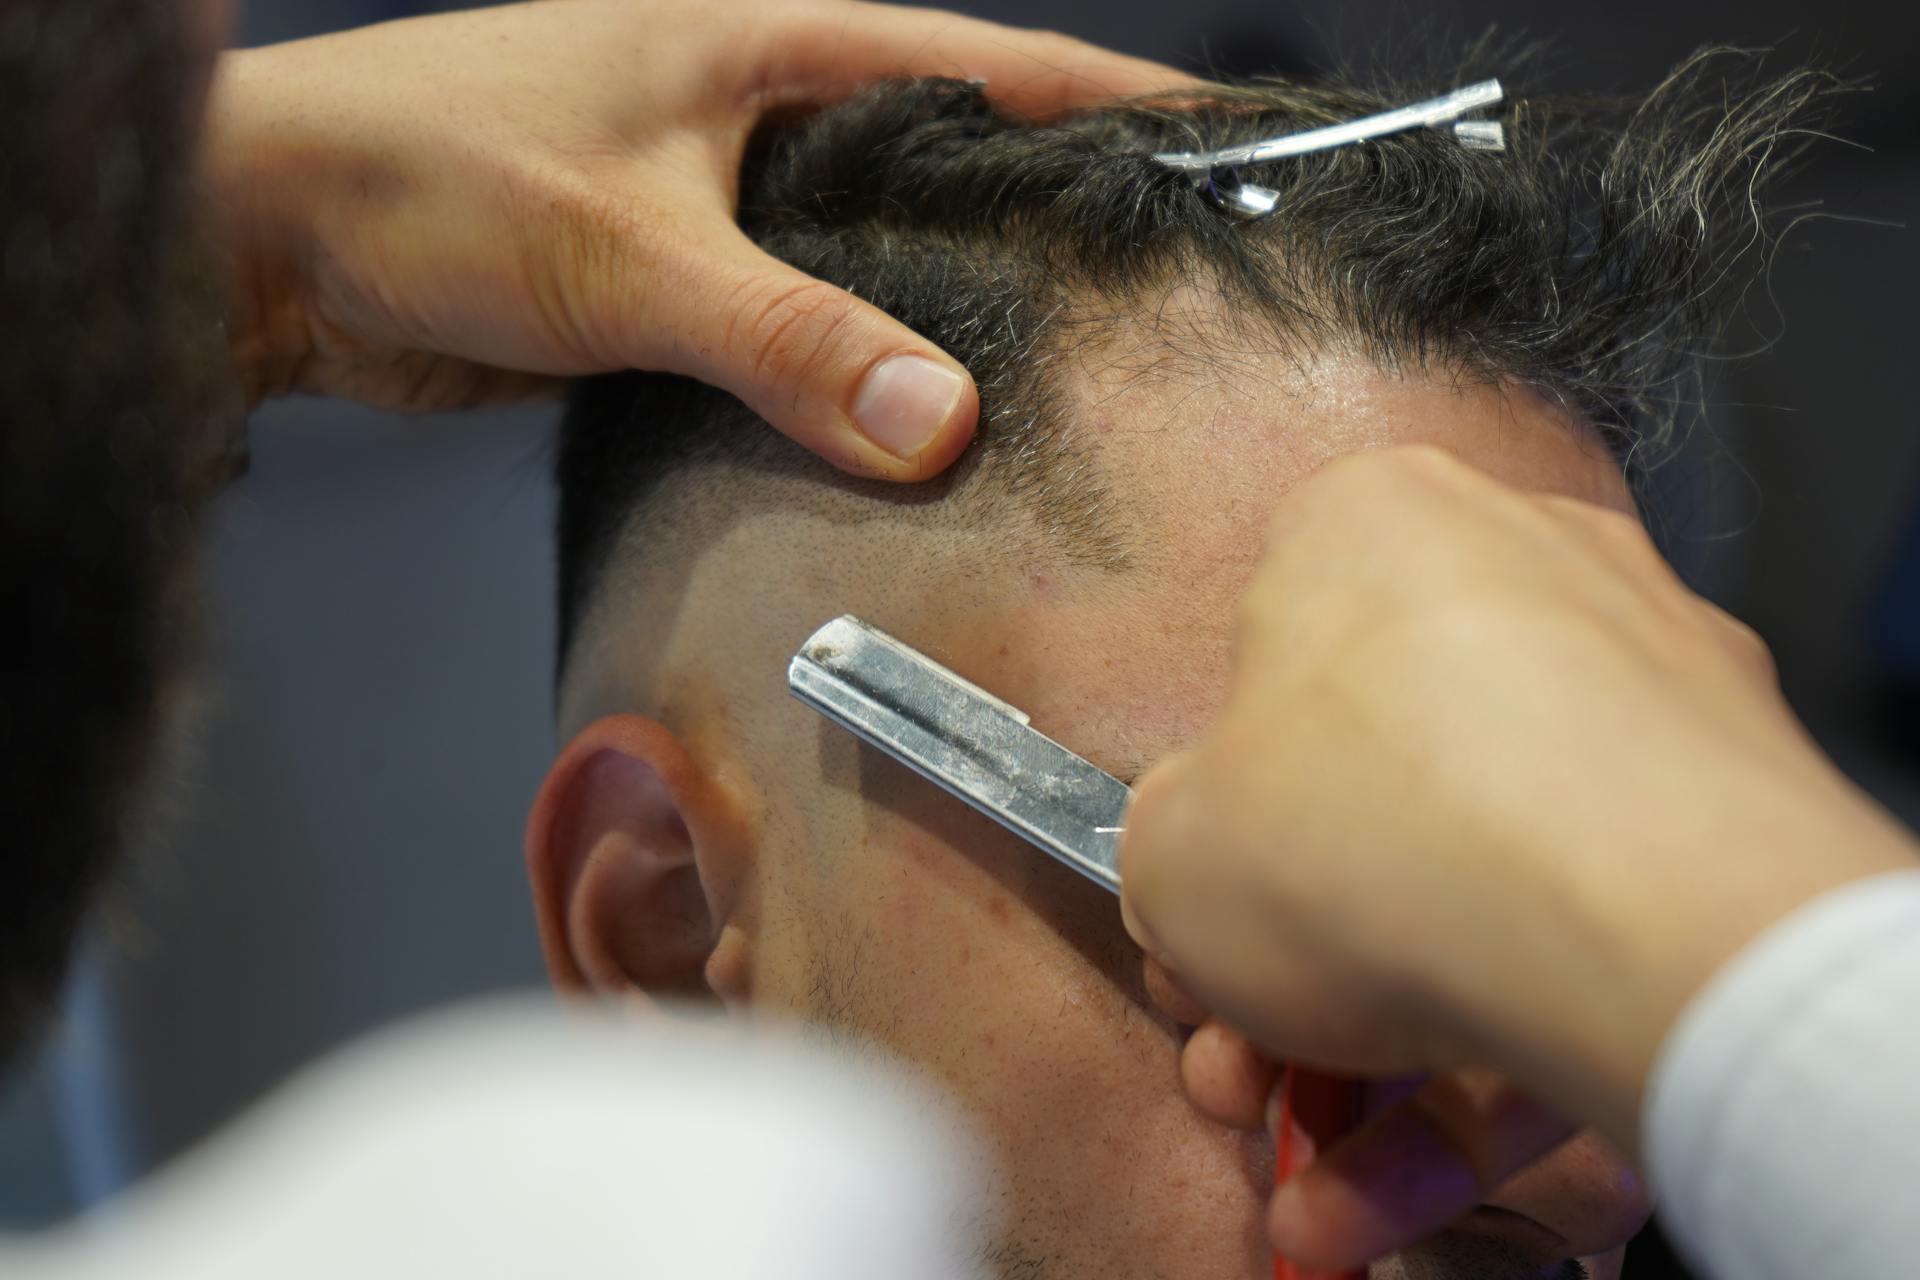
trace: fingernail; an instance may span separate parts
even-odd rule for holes
[[[1284,1255],[1299,1246],[1301,1219],[1306,1206],[1295,1181],[1290,1179],[1277,1188],[1270,1199],[1267,1220],[1269,1242],[1276,1251]]]
[[[920,355],[902,354],[885,359],[868,373],[855,399],[853,414],[856,426],[870,440],[902,459],[912,459],[938,436],[964,391],[964,378],[952,369]]]

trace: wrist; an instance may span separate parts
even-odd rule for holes
[[[1685,775],[1692,793],[1690,807],[1648,806],[1672,824],[1666,832],[1649,832],[1639,849],[1588,846],[1579,865],[1602,870],[1605,878],[1580,878],[1571,890],[1574,924],[1542,948],[1556,958],[1528,988],[1527,1005],[1501,1011],[1490,1024],[1514,1029],[1490,1036],[1486,1055],[1570,1117],[1595,1127],[1631,1158],[1639,1159],[1640,1115],[1653,1065],[1681,1015],[1713,978],[1773,926],[1828,890],[1887,871],[1920,866],[1913,839],[1819,757],[1810,757],[1791,778],[1705,781],[1697,770]]]

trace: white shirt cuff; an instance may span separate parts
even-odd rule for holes
[[[1642,1119],[1644,1151],[1668,1229],[1695,1264],[1722,1280],[1840,1280],[1920,1274],[1920,874],[1920,868],[1867,878],[1824,894],[1769,928],[1707,985],[1676,1022],[1652,1070]]]

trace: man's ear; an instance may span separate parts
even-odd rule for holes
[[[643,716],[619,715],[601,719],[583,730],[556,759],[536,798],[526,831],[526,854],[543,950],[551,979],[562,992],[689,998],[744,996],[744,936],[729,918],[739,903],[747,851],[730,795],[706,776],[673,733]]]

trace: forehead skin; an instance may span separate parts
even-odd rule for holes
[[[1254,571],[1276,499],[1328,460],[1347,453],[1401,444],[1436,444],[1518,488],[1565,494],[1631,513],[1636,509],[1618,470],[1592,432],[1530,393],[1480,384],[1453,387],[1422,377],[1390,378],[1362,358],[1327,358],[1302,368],[1268,356],[1241,361],[1200,385],[1137,378],[1121,360],[1082,366],[1072,375],[1104,480],[1118,494],[1139,542],[1136,572],[1123,575],[1062,574],[1034,566],[1010,598],[944,621],[938,641],[955,656],[972,653],[991,663],[995,691],[1024,707],[1046,731],[1116,772],[1131,774],[1193,739],[1213,716],[1224,688],[1234,606]]]
[[[1296,365],[1271,356],[1208,366],[1207,377],[1145,377],[1126,351],[1079,360],[1068,376],[1101,481],[1121,503],[1136,545],[1132,572],[1063,567],[1041,559],[1008,569],[993,533],[891,529],[792,505],[751,505],[688,556],[665,555],[621,585],[619,618],[596,617],[568,681],[565,721],[636,707],[662,718],[750,815],[756,862],[733,928],[746,938],[751,1004],[846,1028],[927,1070],[969,1108],[998,1160],[994,1272],[1029,1280],[1101,1277],[1242,1280],[1271,1273],[1258,1226],[1271,1171],[1271,1142],[1230,1133],[1199,1119],[1178,1092],[1178,1031],[1151,1010],[1113,898],[786,697],[785,660],[817,624],[854,611],[1027,710],[1036,727],[1116,773],[1129,774],[1191,741],[1214,713],[1224,688],[1233,604],[1255,566],[1275,499],[1331,456],[1395,443],[1437,443],[1506,481],[1631,509],[1626,489],[1598,444],[1531,395],[1386,376],[1361,360]],[[1559,1256],[1610,1252],[1595,1274],[1609,1277],[1646,1208],[1632,1177],[1589,1144],[1573,1143],[1510,1202],[1568,1239]],[[1502,1277],[1506,1271],[1448,1268],[1444,1242],[1423,1271],[1410,1260],[1377,1266],[1374,1280],[1407,1275]],[[1485,1262],[1484,1240],[1459,1254]]]

